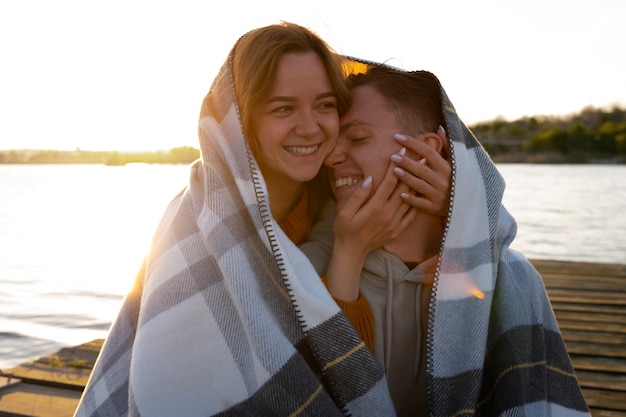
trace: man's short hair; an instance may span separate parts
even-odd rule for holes
[[[439,126],[443,124],[441,89],[438,79],[431,73],[426,71],[417,71],[407,72],[384,66],[373,66],[363,73],[350,75],[348,82],[351,89],[361,86],[368,85],[372,86],[388,100],[400,126],[404,133],[414,136],[427,132],[436,132]]]

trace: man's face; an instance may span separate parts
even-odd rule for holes
[[[352,105],[348,112],[341,118],[339,139],[335,147],[323,163],[329,168],[332,188],[338,203],[348,198],[366,176],[372,176],[374,190],[380,184],[390,163],[390,155],[398,153],[402,146],[392,137],[397,133],[401,133],[396,122],[396,118],[387,101],[375,88],[366,85],[357,87],[352,90]]]

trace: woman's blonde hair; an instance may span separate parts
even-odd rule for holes
[[[284,22],[255,29],[242,36],[233,49],[232,67],[234,86],[244,132],[248,140],[255,141],[251,126],[251,111],[268,94],[276,75],[278,62],[281,56],[287,53],[301,53],[314,52],[320,57],[327,72],[332,87],[336,94],[339,117],[346,112],[350,104],[350,93],[346,85],[344,72],[342,65],[343,58],[336,53],[318,36],[310,30],[294,23]]]
[[[252,128],[251,116],[252,110],[268,95],[276,76],[278,63],[283,55],[289,53],[303,53],[314,52],[320,57],[328,76],[331,85],[336,95],[338,117],[342,117],[351,105],[351,95],[346,82],[346,70],[342,64],[347,60],[338,54],[318,36],[310,30],[294,23],[283,22],[281,23],[255,29],[247,33],[240,38],[233,49],[231,58],[234,88],[244,135],[245,135],[254,153],[258,148],[257,138]],[[323,165],[317,176],[305,184],[310,195],[308,211],[312,222],[316,220],[323,204],[331,195],[327,170]]]

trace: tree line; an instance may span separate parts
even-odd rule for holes
[[[565,116],[542,116],[526,117],[513,121],[507,121],[501,118],[486,122],[482,122],[469,126],[477,138],[484,146],[496,162],[547,162],[556,163],[560,162],[573,163],[600,162],[626,163],[626,110],[615,105],[611,108],[602,108],[586,107],[581,112]]]
[[[500,118],[468,126],[487,150],[495,162],[583,163],[594,162],[626,163],[626,109],[617,106],[610,108],[601,108],[587,107],[578,113],[564,116],[540,116],[526,117],[511,121]],[[201,156],[199,150],[189,146],[184,146],[165,151],[139,152],[105,151],[83,151],[79,149],[72,151],[46,150],[14,150],[0,151],[0,163],[27,163],[36,164],[53,163],[70,164],[74,163],[91,164],[124,165],[130,163],[189,164]]]
[[[50,150],[16,150],[0,151],[0,163],[11,164],[92,164],[123,165],[131,163],[170,164],[188,164],[199,158],[200,154],[199,150],[193,147],[187,146],[169,149],[169,151],[132,152],[112,151],[85,151],[78,149],[72,151]]]

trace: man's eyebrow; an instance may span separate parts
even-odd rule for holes
[[[368,123],[363,121],[357,120],[353,120],[349,122],[341,125],[340,128],[340,134],[353,127],[360,126],[372,126]]]

